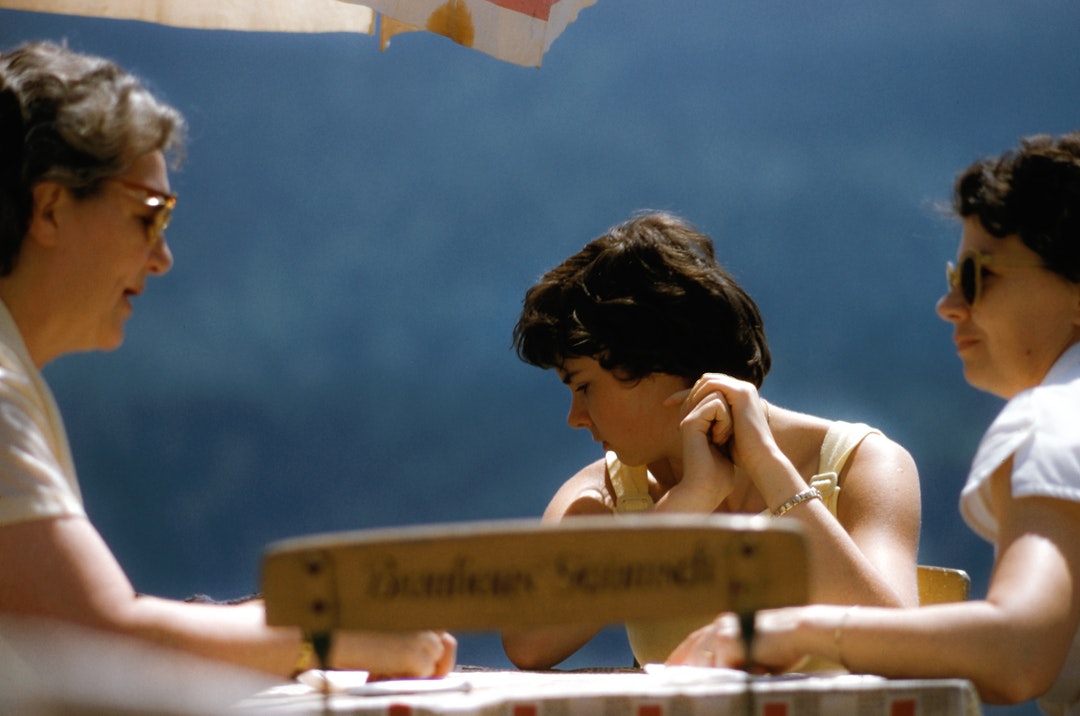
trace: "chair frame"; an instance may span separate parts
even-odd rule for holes
[[[971,581],[969,576],[964,570],[927,565],[919,565],[917,574],[919,599],[920,606],[953,602],[965,601],[969,598]]]
[[[756,610],[806,603],[808,596],[807,548],[800,524],[746,515],[649,515],[578,517],[554,524],[531,520],[504,520],[332,533],[283,541],[268,546],[262,562],[262,592],[266,603],[267,623],[274,626],[299,626],[312,640],[323,665],[335,629],[391,630],[437,629],[469,631],[556,624],[608,624],[673,613],[688,616],[736,612],[750,631]]]

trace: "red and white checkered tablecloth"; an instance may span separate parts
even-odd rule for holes
[[[276,714],[373,714],[389,716],[427,716],[437,714],[488,716],[723,716],[729,714],[751,716],[976,716],[981,713],[978,697],[969,682],[962,680],[896,680],[843,674],[808,676],[757,677],[750,679],[738,672],[680,667],[639,672],[567,672],[457,671],[444,680],[412,682],[385,682],[356,687],[327,697],[302,684],[288,684],[268,690],[237,704],[237,712]]]

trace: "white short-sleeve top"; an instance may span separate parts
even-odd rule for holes
[[[989,477],[1012,456],[1011,488],[1013,497],[1038,496],[1080,502],[1080,343],[1071,347],[1057,360],[1040,385],[1017,394],[1005,406],[982,438],[960,498],[960,510],[967,524],[984,539],[996,544],[999,524],[991,509]],[[1080,714],[1080,633],[1074,637],[1069,654],[1054,686],[1038,702],[1047,714]]]
[[[43,377],[31,359],[17,326],[6,306],[0,301],[0,525],[47,517],[71,515],[86,516],[67,437],[57,405]]]

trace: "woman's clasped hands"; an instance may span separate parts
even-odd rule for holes
[[[748,468],[757,456],[777,449],[768,425],[767,407],[753,384],[720,373],[705,373],[688,389],[674,393],[663,402],[664,407],[681,407],[680,429],[683,446],[682,480],[667,493],[657,505],[658,509],[701,512],[714,512],[736,489],[735,468]]]

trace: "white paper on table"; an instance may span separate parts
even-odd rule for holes
[[[464,691],[469,691],[472,687],[467,680],[455,677],[447,677],[427,679],[394,679],[369,681],[370,675],[368,671],[328,671],[313,669],[297,675],[297,681],[320,693],[328,692],[338,694],[379,696]]]

